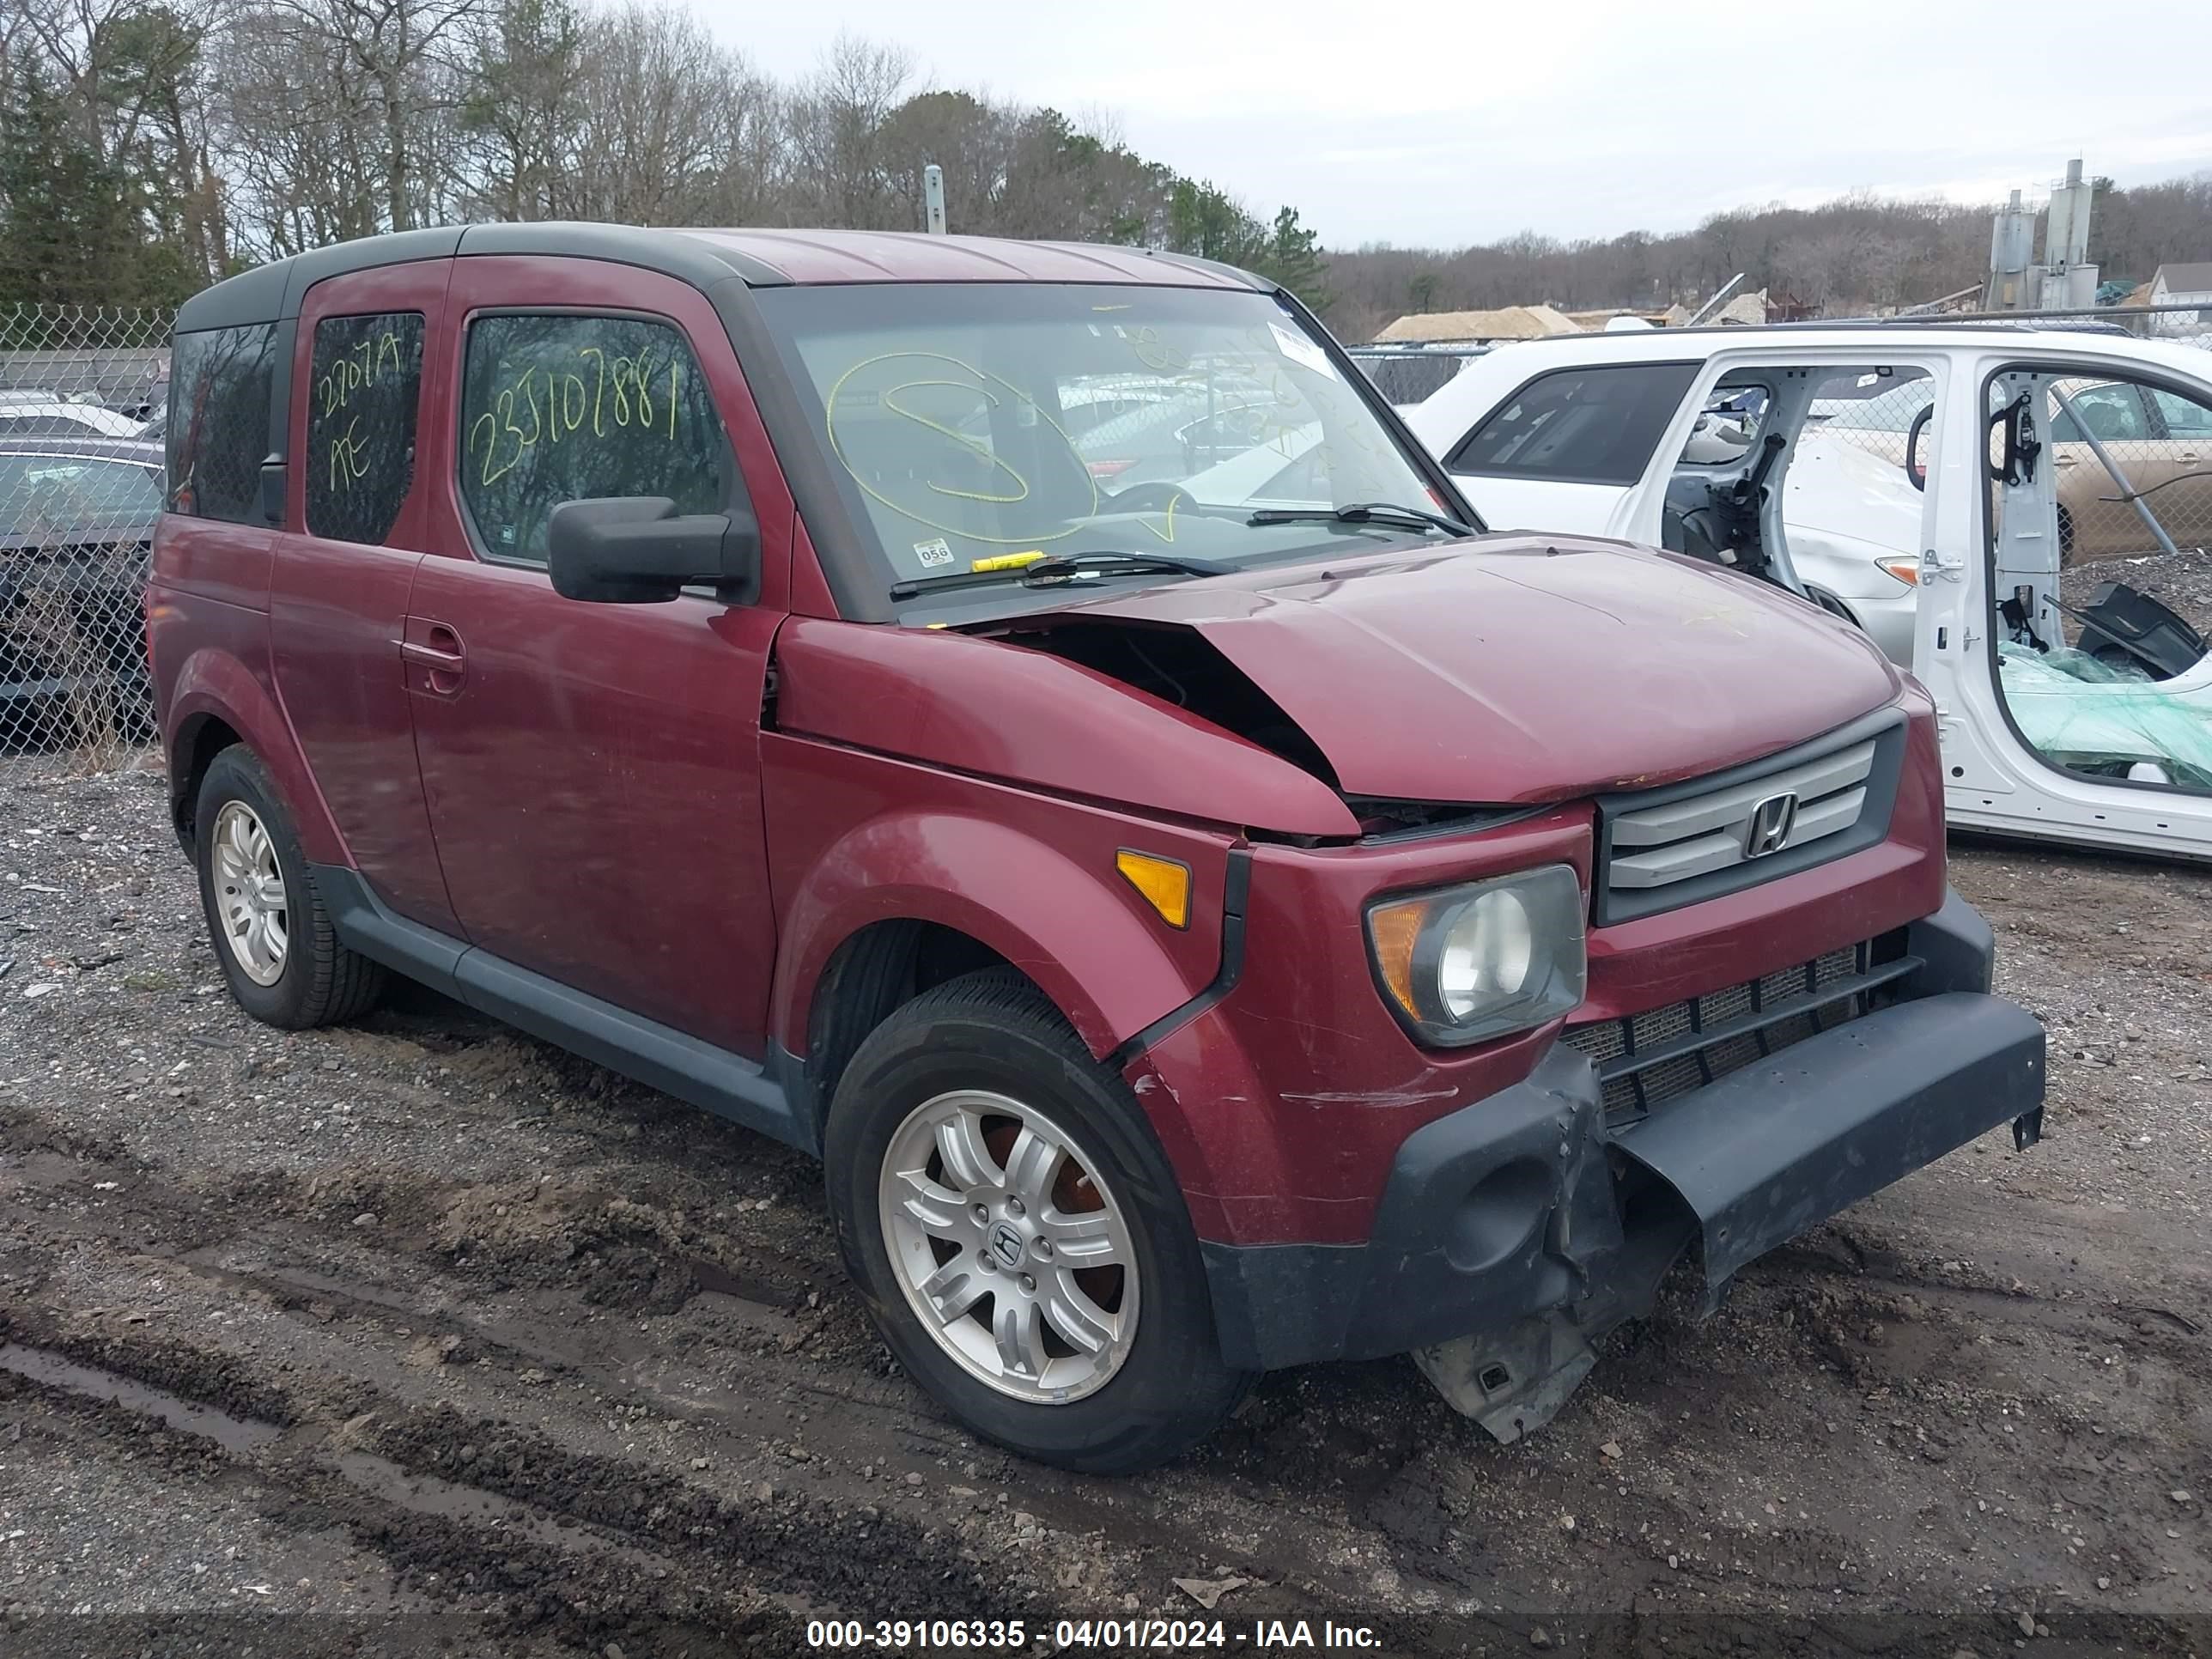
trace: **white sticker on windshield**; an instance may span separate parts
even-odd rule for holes
[[[945,538],[939,538],[914,544],[914,550],[921,564],[926,568],[950,565],[955,562],[954,553]]]
[[[1336,371],[1320,346],[1307,337],[1271,322],[1269,327],[1283,355],[1302,367],[1334,378]]]

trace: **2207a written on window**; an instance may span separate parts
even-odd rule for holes
[[[308,390],[306,520],[310,534],[349,542],[380,545],[392,532],[412,483],[425,322],[420,312],[327,318],[316,325]]]

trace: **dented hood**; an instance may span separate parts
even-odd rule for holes
[[[1082,603],[1058,613],[1065,617],[1192,628],[1266,692],[1320,749],[1350,795],[1497,803],[1547,801],[1601,790],[1649,787],[1754,759],[1844,723],[1893,698],[1901,687],[1895,672],[1865,635],[1779,589],[1687,560],[1608,541],[1517,536],[1462,544],[1250,572]]]

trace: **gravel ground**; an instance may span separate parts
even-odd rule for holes
[[[2014,850],[1957,849],[1954,878],[1998,927],[2002,986],[2048,1022],[2052,1060],[2048,1139],[2023,1156],[1991,1135],[1747,1271],[1727,1309],[1705,1323],[1663,1316],[1612,1338],[1591,1380],[1549,1431],[1514,1449],[1492,1446],[1398,1360],[1273,1376],[1204,1452],[1152,1477],[1094,1481],[1020,1465],[949,1426],[892,1366],[840,1280],[816,1170],[800,1158],[416,991],[355,1028],[290,1036],[250,1024],[224,994],[152,776],[60,781],[17,765],[0,778],[0,1652],[702,1656],[805,1652],[810,1617],[1018,1619],[1220,1618],[1225,1649],[1261,1650],[1266,1620],[1368,1626],[1380,1652],[2108,1653],[2212,1651],[2212,1427],[2204,1197],[2212,1177],[2212,874]]]

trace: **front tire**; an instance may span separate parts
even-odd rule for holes
[[[1020,975],[1002,968],[969,974],[925,992],[896,1012],[864,1040],[840,1079],[825,1129],[829,1197],[842,1256],[883,1338],[911,1375],[970,1431],[1029,1457],[1081,1473],[1125,1474],[1158,1466],[1204,1439],[1233,1408],[1253,1379],[1221,1361],[1201,1259],[1175,1178],[1133,1096],[1092,1059],[1051,1003]]]
[[[234,1000],[256,1019],[284,1029],[299,1030],[350,1020],[373,1006],[384,984],[384,969],[339,944],[289,815],[260,762],[243,746],[233,745],[216,755],[202,781],[195,805],[194,851],[204,911],[215,953]]]

